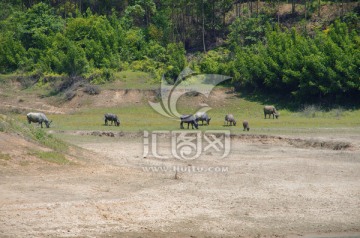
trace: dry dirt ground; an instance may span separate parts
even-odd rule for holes
[[[293,140],[282,137],[231,137],[231,150],[229,156],[221,160],[216,153],[203,153],[198,159],[187,161],[173,159],[159,159],[149,155],[143,158],[143,142],[142,135],[136,134],[111,137],[78,133],[67,135],[67,140],[90,151],[78,157],[75,163],[68,165],[53,165],[43,162],[32,161],[15,166],[13,160],[0,161],[0,237],[298,237],[360,237],[360,136],[351,136],[351,146],[338,151],[324,145],[333,145],[319,137],[320,144],[313,143],[306,138]],[[17,147],[10,147],[12,136],[1,134],[0,150],[8,149],[14,156]],[[167,137],[158,140],[158,152],[162,155],[169,155],[171,144]],[[350,138],[345,135],[341,139]]]
[[[231,153],[222,160],[217,153],[202,153],[199,159],[188,161],[173,159],[160,159],[150,155],[143,159],[143,135],[138,133],[117,135],[76,131],[61,136],[77,146],[67,157],[73,163],[66,165],[51,164],[32,156],[29,150],[47,150],[24,139],[15,134],[0,133],[0,237],[298,237],[360,237],[360,135],[354,134],[329,137],[329,133],[315,140],[301,136],[296,138],[249,136],[231,138]],[[90,102],[88,96],[79,94],[73,101],[61,107],[52,106],[33,96],[21,95],[17,97],[1,96],[0,110],[35,110],[54,113],[67,113],[75,108],[80,108]],[[106,106],[124,102],[128,99],[132,102],[146,100],[149,95],[144,98],[133,92],[120,91],[105,102]],[[161,155],[170,155],[171,138],[159,138],[158,151]]]

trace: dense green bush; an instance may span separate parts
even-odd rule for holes
[[[312,37],[300,34],[294,29],[282,31],[278,29],[266,32],[265,40],[265,44],[260,43],[244,48],[238,48],[236,54],[234,61],[234,66],[239,73],[234,74],[234,80],[243,86],[251,88],[255,90],[262,90],[280,93],[283,95],[291,95],[300,101],[304,100],[309,101],[323,99],[331,101],[341,100],[350,95],[359,95],[360,91],[360,50],[359,46],[360,38],[358,34],[355,30],[349,31],[346,24],[337,20],[326,30],[317,32],[315,37]]]

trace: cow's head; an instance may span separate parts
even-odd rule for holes
[[[51,121],[45,121],[46,127],[49,128],[51,123],[52,123],[52,119]]]
[[[235,127],[236,125],[236,121],[234,119],[233,123]]]
[[[209,117],[207,120],[207,123],[209,126],[211,118]]]
[[[120,123],[119,119],[117,119],[115,124],[117,125],[115,126],[119,126],[120,124]]]
[[[276,118],[277,120],[280,115],[278,112],[277,112],[274,113],[276,114],[274,114]]]
[[[195,119],[194,121],[194,125],[197,130],[198,128],[198,123]]]

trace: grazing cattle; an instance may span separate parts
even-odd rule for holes
[[[195,117],[192,115],[183,115],[179,118],[181,119],[180,128],[183,129],[184,129],[183,122],[184,124],[184,122],[188,124],[188,128],[186,129],[190,129],[189,128],[190,123],[192,125],[192,129],[194,129],[194,126],[197,130],[198,128],[198,124]]]
[[[195,114],[195,118],[197,122],[201,121],[202,123],[203,126],[204,124],[204,120],[206,123],[206,125],[209,125],[211,119],[207,114],[206,112],[198,112]]]
[[[264,109],[264,116],[266,120],[266,117],[268,114],[270,119],[271,115],[273,115],[273,120],[275,116],[277,120],[279,116],[279,114],[274,106],[265,106]]]
[[[27,114],[27,119],[29,124],[31,124],[31,122],[38,123],[42,126],[40,127],[43,128],[42,123],[45,123],[46,127],[49,128],[52,121],[49,121],[47,117],[46,117],[44,113],[39,113],[31,112]]]
[[[244,120],[243,122],[243,126],[244,130],[243,131],[247,130],[248,132],[250,129],[248,121]]]
[[[120,121],[117,116],[117,115],[109,113],[107,113],[104,115],[105,125],[108,125],[108,121],[112,122],[111,123],[112,126],[113,122],[116,126],[119,126],[120,125]]]
[[[236,120],[235,120],[233,115],[231,114],[227,114],[225,117],[225,121],[226,125],[229,125],[229,123],[231,127],[233,125],[236,126]]]

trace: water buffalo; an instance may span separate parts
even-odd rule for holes
[[[109,113],[107,113],[104,115],[105,125],[108,125],[108,121],[112,122],[111,123],[112,126],[113,122],[116,126],[119,126],[120,125],[120,121],[117,116],[117,115]]]
[[[208,126],[211,119],[207,114],[206,112],[198,112],[195,114],[195,118],[197,122],[201,121],[202,123],[202,125],[204,125],[204,121],[206,122],[206,126],[207,124]]]
[[[266,117],[268,114],[270,119],[271,115],[273,115],[273,120],[275,116],[277,120],[279,116],[279,114],[274,106],[265,106],[264,109],[264,116],[266,120]]]
[[[227,114],[225,117],[225,121],[227,126],[229,122],[231,127],[231,125],[237,126],[236,125],[236,120],[235,120],[233,115],[232,114]]]
[[[188,130],[189,128],[189,124],[193,125],[192,126],[192,129],[194,129],[194,126],[197,130],[198,128],[198,124],[195,117],[192,115],[183,115],[179,118],[181,119],[180,128],[183,129],[184,129],[183,122],[184,124],[184,122],[188,124]]]
[[[243,122],[243,126],[244,130],[243,131],[247,130],[248,132],[250,129],[248,121],[244,120]]]
[[[31,122],[38,123],[42,126],[40,127],[43,128],[42,123],[45,123],[46,127],[49,128],[52,121],[49,121],[47,117],[46,117],[44,113],[39,113],[31,112],[27,114],[27,119],[29,124],[31,124]]]

